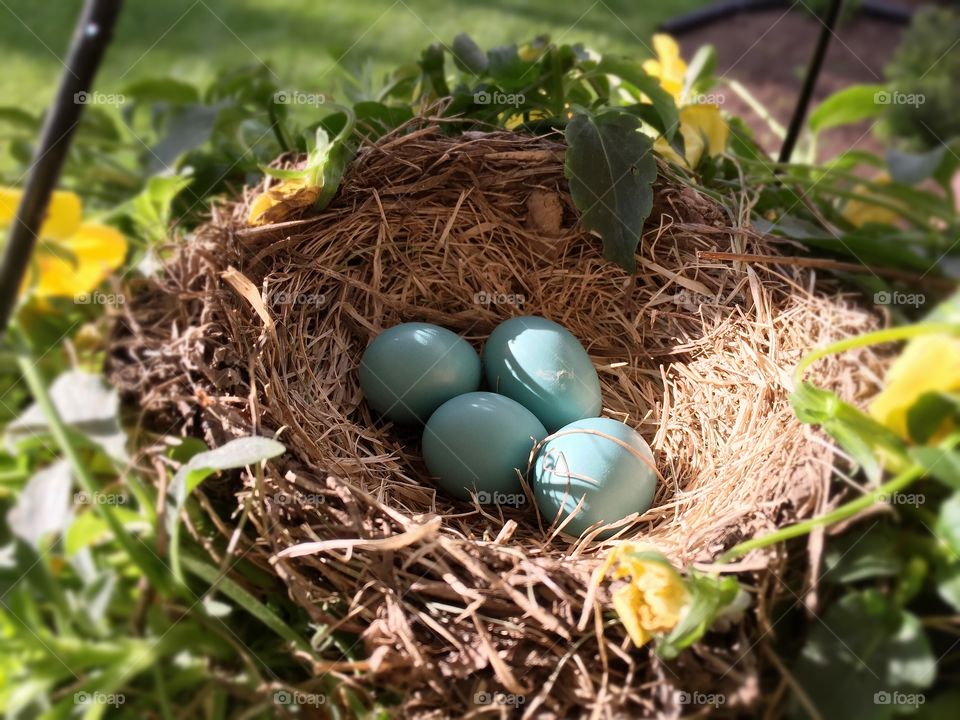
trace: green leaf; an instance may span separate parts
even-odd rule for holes
[[[629,114],[613,112],[596,116],[580,112],[568,123],[565,136],[569,147],[566,155],[565,174],[569,182],[572,197],[581,215],[581,222],[586,229],[599,233],[603,241],[605,257],[631,273],[636,269],[635,255],[644,222],[652,208],[653,192],[652,185],[658,173],[650,139],[638,131],[639,121]]]
[[[174,478],[171,489],[175,511],[169,514],[170,552],[171,563],[175,576],[182,579],[180,564],[179,535],[179,517],[188,497],[204,479],[221,470],[243,468],[280,455],[286,451],[285,445],[266,437],[252,436],[233,440],[218,448],[194,455],[187,464],[180,468]]]
[[[914,185],[933,177],[942,162],[947,149],[947,145],[942,145],[925,153],[910,153],[891,148],[887,149],[885,155],[886,163],[892,179],[896,182],[908,185]]]
[[[175,105],[185,105],[200,102],[200,93],[193,85],[170,77],[150,78],[138,81],[126,87],[123,91],[123,95],[128,95],[139,101],[146,102],[163,102]]]
[[[596,67],[596,72],[617,76],[648,98],[661,118],[665,136],[668,141],[672,140],[679,126],[679,114],[673,97],[662,88],[658,79],[646,73],[642,68],[641,64],[630,59],[611,56],[604,56]]]
[[[688,98],[694,95],[707,92],[715,83],[715,74],[717,63],[717,54],[715,48],[711,45],[703,45],[697,51],[689,63],[685,74],[682,93],[683,98]]]
[[[839,399],[835,393],[818,388],[807,382],[802,382],[790,397],[791,404],[799,420],[804,423],[819,425],[840,444],[842,448],[852,456],[872,481],[877,482],[882,478],[884,466],[881,455],[902,456],[905,451],[904,445],[897,435],[857,409]]]
[[[889,525],[878,525],[864,533],[849,533],[842,535],[830,543],[824,555],[824,571],[821,579],[836,584],[846,584],[879,577],[896,577],[904,566],[898,552],[896,534]]]
[[[876,590],[846,594],[831,606],[819,621],[814,623],[795,668],[795,677],[823,717],[878,719],[890,718],[898,708],[883,700],[886,694],[915,692],[931,685],[936,674],[936,660],[918,617],[901,608]]]
[[[185,106],[171,116],[165,128],[166,134],[160,142],[153,147],[148,156],[148,173],[155,174],[172,171],[176,166],[178,160],[186,153],[206,143],[210,138],[216,123],[217,117],[221,109],[220,105],[212,106],[194,104]]]
[[[834,127],[855,123],[865,119],[878,116],[884,111],[887,105],[877,101],[883,99],[887,89],[882,85],[854,85],[838,92],[825,99],[811,114],[808,121],[810,129],[815,133]]]
[[[168,237],[173,203],[177,195],[192,183],[192,177],[187,174],[175,174],[173,175],[154,175],[148,179],[143,190],[129,201],[124,209],[124,213],[133,223],[137,233],[152,245],[166,241]]]
[[[15,504],[6,515],[7,525],[13,534],[36,548],[40,546],[42,541],[49,536],[62,534],[69,525],[72,506],[70,493],[73,481],[69,464],[65,460],[60,460],[34,474],[20,493]]]
[[[937,536],[944,542],[953,553],[960,557],[960,492],[954,492],[947,500],[943,502],[940,508],[938,519],[935,527]]]
[[[710,627],[725,608],[737,598],[740,587],[735,577],[731,576],[716,577],[692,571],[688,577],[687,587],[692,595],[690,605],[680,622],[664,637],[658,638],[656,648],[657,655],[665,659],[673,659],[683,650],[699,640]]]
[[[942,600],[953,608],[955,611],[960,612],[960,559],[951,563],[942,563],[937,569],[936,575],[937,589],[939,595]]]
[[[93,545],[97,545],[112,538],[113,534],[109,524],[100,516],[92,512],[83,512],[76,517],[70,525],[64,537],[64,550],[68,556],[73,556],[82,549]],[[132,531],[149,531],[150,527],[149,523],[135,511],[125,507],[117,507],[112,511],[116,518],[128,529]]]
[[[955,490],[960,491],[960,450],[935,447],[917,447],[910,450],[910,456],[917,463],[922,466],[927,474]]]
[[[458,68],[475,76],[479,76],[485,72],[488,66],[488,59],[486,54],[473,40],[467,33],[460,33],[454,39],[452,46],[455,63]]]

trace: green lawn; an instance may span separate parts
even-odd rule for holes
[[[342,57],[356,63],[371,61],[378,75],[400,62],[414,59],[420,48],[434,41],[449,43],[458,32],[467,31],[483,46],[529,39],[533,34],[548,33],[556,40],[581,42],[599,49],[635,55],[649,54],[644,45],[660,21],[707,3],[703,0],[657,0],[642,3],[631,0],[532,0],[513,2],[498,0],[483,3],[447,2],[440,0],[358,0],[336,3],[301,0],[128,0],[115,38],[102,67],[97,89],[104,92],[118,92],[126,83],[148,77],[171,75],[187,80],[206,81],[220,69],[264,61],[274,69],[281,83],[300,90],[330,92],[336,88],[335,59]],[[0,104],[34,110],[44,107],[51,98],[81,0],[58,0],[54,3],[39,3],[34,0],[0,0],[0,41],[7,70],[0,78]]]

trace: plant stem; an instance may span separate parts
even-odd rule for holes
[[[803,125],[831,38],[840,13],[843,0],[831,0],[828,10],[826,19],[821,21],[822,27],[795,107],[779,157],[778,161],[782,163],[789,162],[798,139]]]
[[[89,91],[105,50],[109,42],[123,0],[87,0],[76,26],[56,97],[44,123],[29,175],[12,227],[9,240],[0,263],[0,338],[5,330],[16,303],[48,204],[64,163],[72,135],[78,124],[85,104],[79,97]]]
[[[923,476],[924,472],[922,466],[912,465],[891,480],[868,493],[822,515],[810,519],[740,543],[721,555],[717,560],[717,564],[726,564],[741,557],[754,550],[759,549],[807,534],[817,527],[842,521],[869,507],[885,496],[895,494]]]

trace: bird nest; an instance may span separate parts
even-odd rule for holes
[[[177,246],[158,274],[133,287],[110,358],[113,379],[144,411],[149,428],[202,437],[211,447],[251,433],[278,437],[289,451],[263,468],[208,481],[198,491],[215,527],[233,540],[229,547],[280,576],[290,596],[331,639],[312,668],[338,677],[356,692],[394,698],[408,715],[524,714],[529,717],[617,716],[677,711],[676,690],[723,691],[728,709],[755,699],[764,659],[751,650],[765,623],[751,613],[669,664],[632,645],[612,612],[609,586],[593,577],[609,548],[627,537],[655,546],[680,566],[709,562],[737,541],[820,512],[836,501],[830,482],[835,450],[821,435],[798,422],[788,402],[794,364],[813,347],[876,326],[877,319],[788,257],[796,248],[757,235],[728,209],[679,182],[659,179],[632,276],[603,258],[601,241],[579,226],[564,176],[562,140],[500,132],[451,135],[424,121],[361,148],[334,202],[324,212],[261,228],[246,228],[248,203],[264,186],[213,209],[210,221]],[[407,321],[433,322],[461,334],[477,348],[499,322],[514,315],[540,315],[564,325],[584,344],[600,376],[604,415],[624,421],[648,439],[662,479],[651,510],[621,522],[614,537],[573,539],[555,531],[532,503],[512,508],[455,501],[438,490],[422,463],[418,430],[383,422],[366,406],[358,386],[358,365],[365,346],[384,328]],[[812,379],[856,399],[871,389],[857,384],[880,364],[868,349],[819,363]],[[757,571],[758,586],[771,557],[757,555],[732,569]],[[222,547],[194,528],[219,558]]]

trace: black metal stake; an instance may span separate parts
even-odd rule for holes
[[[795,107],[779,157],[780,164],[789,162],[800,134],[803,125],[831,38],[839,16],[843,0],[832,0],[828,9],[827,17],[822,23],[822,27],[812,56],[808,67],[802,88]]]
[[[87,0],[76,25],[56,96],[44,123],[29,175],[0,265],[0,338],[5,332],[22,284],[51,195],[57,183],[72,137],[84,108],[83,95],[89,91],[105,50],[111,39],[114,26],[123,0]]]

